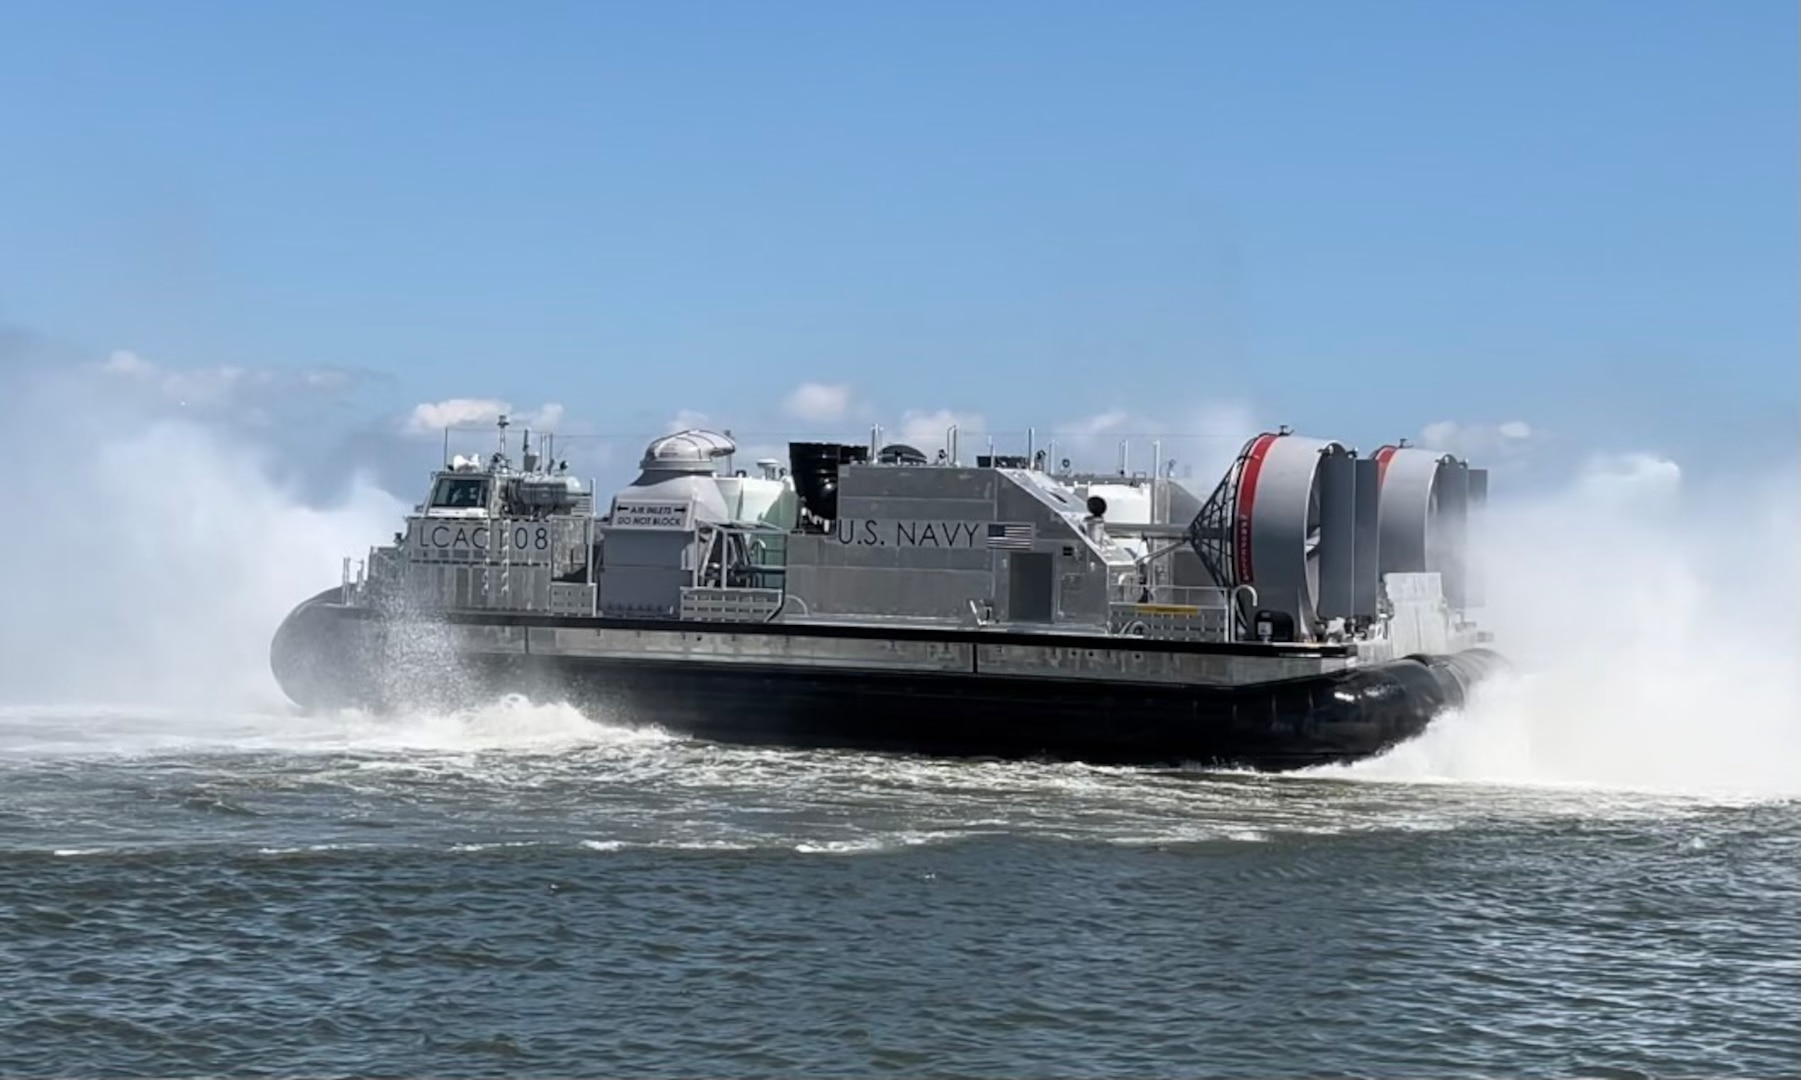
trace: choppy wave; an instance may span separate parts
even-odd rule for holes
[[[95,722],[95,740],[19,739],[33,718],[9,712],[0,749],[0,995],[0,1070],[23,1073],[569,1075],[740,1075],[925,1071],[945,1075],[1378,1073],[1382,1074],[1779,1075],[1796,1056],[1792,898],[1797,883],[1794,805],[1587,787],[1218,773],[724,748],[511,700],[488,710],[383,721],[349,713],[306,728],[262,727],[248,740],[221,717],[174,742],[176,719],[89,711],[38,722]]]
[[[1355,765],[1271,775],[1229,770],[1124,768],[1035,761],[951,760],[884,754],[723,746],[588,716],[566,705],[509,698],[482,709],[383,718],[351,711],[329,716],[213,715],[109,709],[0,710],[0,778],[8,786],[4,806],[32,817],[28,828],[0,828],[0,841],[15,849],[96,854],[182,847],[251,850],[331,850],[348,844],[472,854],[519,844],[606,850],[782,850],[816,854],[853,854],[1001,836],[1138,846],[1262,843],[1294,837],[1486,827],[1496,822],[1567,817],[1667,821],[1773,797],[1766,789],[1609,785],[1499,769],[1491,740],[1470,736],[1471,717],[1449,716],[1415,744]]]

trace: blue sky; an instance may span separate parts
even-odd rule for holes
[[[453,3],[163,3],[11,3],[0,14],[0,324],[35,342],[30,355],[103,359],[127,349],[167,395],[213,385],[220,410],[330,462],[435,456],[436,439],[404,432],[418,406],[457,400],[558,407],[560,427],[633,443],[689,413],[757,439],[965,420],[974,429],[1090,432],[1089,452],[1121,433],[1181,433],[1283,422],[1366,446],[1427,428],[1482,455],[1648,450],[1703,468],[1727,466],[1745,446],[1792,456],[1797,436],[1797,11],[1790,0],[1290,3]]]

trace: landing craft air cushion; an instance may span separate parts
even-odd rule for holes
[[[1364,458],[1342,443],[1275,431],[1253,437],[1204,501],[1158,467],[1104,474],[1048,466],[1047,450],[963,460],[954,426],[933,458],[905,444],[791,443],[788,461],[761,459],[756,477],[733,468],[730,436],[697,428],[658,438],[645,449],[638,478],[596,516],[592,491],[521,439],[521,467],[513,467],[502,417],[499,449],[487,459],[456,457],[439,470],[404,531],[288,615],[271,642],[271,668],[285,693],[302,708],[465,706],[506,693],[570,701],[596,715],[727,743],[1134,763],[1193,763],[1283,769],[1366,757],[1414,736],[1503,663],[1469,613],[1480,604],[1468,553],[1469,526],[1486,502],[1487,473],[1455,457],[1399,443]]]

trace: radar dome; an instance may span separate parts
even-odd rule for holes
[[[883,464],[925,465],[928,461],[926,455],[918,449],[908,444],[896,443],[882,447],[877,456],[878,463]]]
[[[715,459],[732,455],[736,450],[735,442],[719,433],[698,429],[689,429],[657,438],[649,443],[640,462],[640,468],[647,471],[688,472],[713,472]]]

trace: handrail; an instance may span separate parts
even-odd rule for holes
[[[1227,631],[1227,642],[1234,640],[1237,621],[1237,615],[1240,610],[1237,603],[1242,592],[1249,592],[1249,610],[1254,611],[1258,605],[1258,595],[1254,586],[1248,583],[1242,583],[1231,589],[1231,594],[1233,617],[1228,620]]]
[[[1229,606],[1230,600],[1227,590],[1212,586],[1170,585],[1164,584],[1146,586],[1134,584],[1114,584],[1110,589],[1109,602],[1132,604],[1144,603],[1155,604],[1177,604],[1212,609],[1222,609]]]

